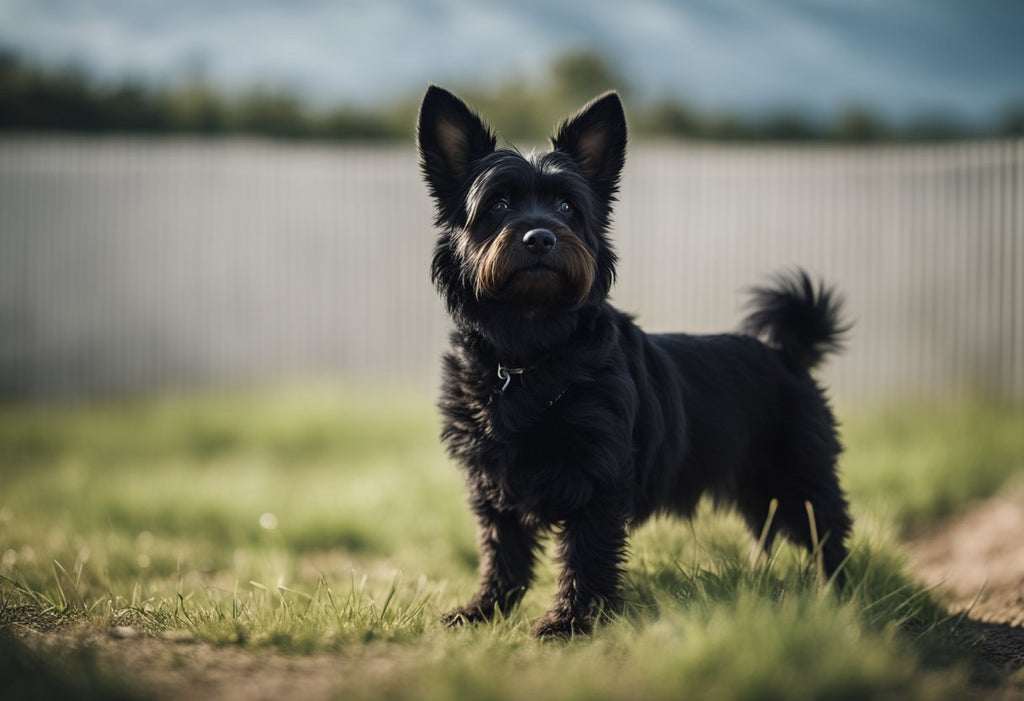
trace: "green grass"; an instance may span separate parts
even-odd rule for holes
[[[1024,410],[973,399],[937,406],[896,405],[879,412],[853,414],[845,417],[844,438],[848,448],[842,463],[843,478],[856,504],[863,512],[878,516],[904,530],[925,525],[964,507],[970,500],[990,495],[1013,475],[1024,475]]]
[[[912,583],[894,541],[899,536],[992,491],[1024,466],[1023,412],[973,401],[939,408],[916,406],[874,414],[846,413],[844,473],[857,521],[848,571],[854,588],[842,596],[819,587],[807,557],[786,546],[768,563],[752,558],[752,542],[736,518],[704,509],[692,525],[658,520],[635,533],[627,573],[626,610],[591,638],[566,645],[537,643],[529,637],[529,621],[543,612],[556,571],[546,558],[536,586],[519,609],[490,625],[451,632],[438,623],[438,613],[466,598],[474,589],[475,540],[459,474],[436,444],[437,421],[429,398],[332,389],[119,401],[87,406],[9,406],[0,410],[0,620],[27,616],[50,627],[74,619],[76,630],[129,626],[150,633],[184,635],[211,643],[297,654],[324,652],[349,658],[388,660],[387,675],[356,665],[345,693],[368,698],[519,698],[532,696],[576,698],[861,698],[872,695],[906,698],[958,697],[965,688],[963,664],[937,663],[932,652],[945,615],[930,593]],[[0,645],[0,657],[40,667],[15,641]],[[64,675],[89,687],[89,666],[79,663]]]

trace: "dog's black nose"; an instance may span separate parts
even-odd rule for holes
[[[550,230],[544,229],[534,229],[527,232],[522,239],[524,246],[530,251],[539,256],[547,254],[554,246],[556,242],[556,236]]]

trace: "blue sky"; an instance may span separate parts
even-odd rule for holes
[[[258,84],[290,88],[316,101],[368,104],[420,91],[426,83],[490,85],[512,75],[539,79],[553,56],[570,48],[590,47],[605,54],[642,97],[668,93],[708,110],[733,110],[751,115],[788,107],[825,117],[850,104],[865,104],[898,121],[922,113],[949,112],[969,120],[988,120],[1012,100],[1024,98],[1024,0],[562,0],[519,0],[515,2],[471,2],[467,0],[131,0],[0,0],[0,43],[46,63],[78,63],[102,78],[134,77],[165,83],[197,71],[224,87],[239,89]]]

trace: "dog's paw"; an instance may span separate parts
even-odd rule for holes
[[[487,619],[487,617],[480,607],[468,606],[463,607],[457,607],[446,612],[440,618],[442,624],[448,627],[456,627],[481,622]]]
[[[575,636],[588,635],[592,632],[592,623],[589,617],[578,616],[561,612],[549,612],[533,623],[532,632],[535,637],[544,640],[567,640]]]

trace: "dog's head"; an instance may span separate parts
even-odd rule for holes
[[[550,152],[525,156],[512,149],[495,149],[496,136],[458,97],[443,89],[432,85],[424,97],[418,121],[418,143],[421,167],[435,204],[440,232],[433,262],[433,278],[452,313],[473,319],[514,315],[539,320],[572,312],[605,299],[614,278],[615,257],[606,234],[625,154],[626,124],[620,100],[613,91],[594,99],[557,129]]]

